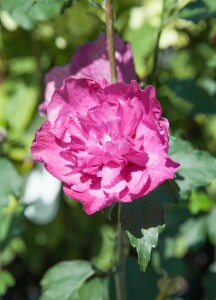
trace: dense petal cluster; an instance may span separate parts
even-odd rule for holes
[[[55,90],[47,110],[47,120],[38,131],[32,145],[32,153],[34,159],[43,163],[48,171],[64,183],[63,189],[68,196],[81,202],[86,212],[90,214],[102,209],[116,201],[129,202],[150,192],[165,180],[173,178],[175,172],[179,165],[168,157],[168,121],[161,117],[161,107],[155,95],[155,89],[151,86],[147,86],[143,91],[134,80],[129,84],[121,82],[111,84],[106,80],[96,80],[84,78],[79,79],[70,77],[64,80],[63,88]]]
[[[61,88],[65,79],[71,76],[75,78],[105,79],[109,82],[111,82],[110,73],[110,68],[107,48],[106,41],[106,35],[102,35],[94,42],[85,44],[77,49],[73,56],[70,64],[63,66],[56,66],[47,73],[45,77],[45,92],[44,99],[43,103],[39,107],[40,113],[45,113],[48,105],[51,99],[53,93],[56,88]],[[128,83],[132,80],[136,78],[133,61],[131,48],[129,43],[125,42],[119,37],[116,35],[114,36],[115,42],[115,54],[117,73],[118,80]]]

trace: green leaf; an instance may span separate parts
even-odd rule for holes
[[[140,271],[145,271],[149,261],[150,261],[150,257],[152,249],[156,247],[158,239],[159,231],[159,227],[155,227],[157,228],[141,229],[142,234],[142,238],[138,238],[134,237],[131,233],[127,232],[131,245],[136,248],[138,255],[138,262],[140,266]]]
[[[1,223],[0,230],[0,247],[2,251],[9,245],[13,238],[20,235],[21,231],[21,226],[23,221],[24,213],[24,208],[11,194],[9,197],[9,201],[7,206],[5,205],[1,207],[0,208],[0,225]]]
[[[216,1],[214,0],[197,0],[190,3],[185,7],[178,13],[178,17],[181,18],[188,20],[190,20],[196,23],[203,19],[208,18],[212,18],[216,17]]]
[[[149,261],[152,248],[156,247],[157,242],[158,238],[158,234],[161,227],[157,225],[165,224],[165,211],[167,203],[176,203],[178,194],[178,190],[174,182],[170,181],[166,181],[149,194],[130,203],[122,203],[121,206],[120,223],[121,221],[122,228],[126,230],[130,240],[131,245],[136,248],[138,255],[138,262],[142,271],[145,271]]]
[[[0,208],[1,208],[6,205],[7,205],[9,199],[9,195],[13,195],[18,198],[20,196],[22,187],[23,181],[22,177],[20,176],[13,165],[9,160],[2,158],[0,158],[0,201],[1,205]]]
[[[28,87],[23,84],[19,83],[13,85],[13,89],[11,95],[9,94],[10,99],[5,106],[5,113],[4,111],[5,118],[11,130],[12,133],[16,135],[22,133],[32,120],[33,115],[36,107],[37,98],[36,91],[33,87]],[[11,85],[10,88],[11,90]]]
[[[213,262],[209,267],[209,271],[213,273],[216,273],[216,262]]]
[[[70,300],[101,300],[108,299],[108,290],[109,292],[108,285],[108,281],[105,279],[104,279],[95,278],[91,280],[83,284],[84,285],[80,288],[75,297],[70,298]]]
[[[47,271],[42,279],[41,284],[43,292],[39,300],[48,300],[52,299],[59,300],[72,300],[76,293],[86,280],[94,274],[94,270],[92,266],[89,262],[80,260],[75,261],[61,262],[56,265]]]
[[[61,12],[64,7],[69,5],[73,1],[69,0],[16,0],[18,1],[10,0],[3,0],[3,3],[1,5],[1,10],[7,11],[13,20],[18,24],[25,29],[29,30],[34,29],[37,25],[38,21],[44,21],[49,20],[56,16]]]
[[[213,206],[214,202],[207,194],[207,193],[194,190],[192,190],[189,200],[189,208],[192,214],[193,213],[197,213],[201,211],[207,211]]]
[[[216,273],[212,272],[206,272],[206,274],[204,276],[203,281],[204,293],[204,297],[203,299],[207,300],[211,300],[216,298],[216,291],[215,287],[216,277]]]
[[[167,237],[165,240],[164,257],[167,259],[173,258],[173,257],[177,258],[181,258],[187,253],[188,249],[185,239],[181,236],[179,235],[176,235],[178,236],[173,238],[171,237]]]
[[[127,257],[126,262],[126,280],[127,298],[128,300],[132,299],[137,300],[145,300],[156,299],[158,292],[157,281],[159,277],[155,271],[151,268],[151,266],[148,267],[145,273],[140,271],[137,267],[137,263],[135,258],[133,257]],[[112,298],[111,296],[110,300],[114,299],[114,297]]]
[[[208,236],[212,244],[216,246],[216,229],[215,225],[216,215],[216,206],[215,206],[208,215],[207,218],[207,228]]]
[[[210,114],[215,112],[216,110],[216,105],[215,101],[214,96],[211,96],[207,89],[205,89],[202,83],[202,81],[198,82],[193,80],[187,80],[171,79],[167,81],[168,88],[169,87],[174,94],[175,96],[172,101],[178,108],[179,103],[179,99],[176,98],[178,97],[184,100],[185,100],[191,104],[191,108],[188,108],[190,115],[195,115],[199,113],[208,113]]]
[[[146,23],[141,26],[142,27],[135,28],[128,26],[124,32],[124,39],[130,42],[133,52],[133,56],[136,70],[139,76],[141,77],[148,72],[147,68],[146,67],[146,62],[152,54],[155,46],[157,34],[157,29],[146,22]],[[145,39],[140,38],[141,36],[145,36]]]
[[[166,238],[165,245],[165,254],[164,254],[167,259],[174,257],[178,258],[182,258],[188,251],[189,249],[203,244],[206,240],[206,234],[207,230],[206,225],[206,216],[195,219],[196,218],[191,218],[187,220],[180,226],[179,233],[174,237],[170,237]]]
[[[4,247],[1,247],[1,264],[2,266],[6,266],[12,262],[17,255],[20,256],[27,252],[25,251],[27,250],[25,246],[24,242],[20,236],[20,230],[16,230],[19,232],[19,237],[15,237],[12,239],[11,239],[9,244],[7,244],[7,246],[4,250]],[[20,226],[20,224],[17,225]]]
[[[172,159],[180,163],[180,169],[178,169],[176,181],[180,188],[182,197],[185,197],[190,190],[199,187],[203,186],[207,186],[216,176],[216,159],[212,155],[205,151],[199,150],[194,149],[190,143],[179,138],[170,138],[170,148],[169,153]]]
[[[165,223],[165,213],[166,203],[174,204],[177,202],[178,194],[178,190],[174,182],[170,181],[166,181],[155,189],[147,195],[138,199],[134,200],[130,203],[121,203],[121,211],[120,220],[123,229],[128,231],[134,236],[138,238],[142,237],[142,229],[146,229],[160,225]]]
[[[100,229],[100,233],[101,239],[100,248],[98,248],[98,245],[96,245],[97,253],[91,260],[94,266],[95,266],[101,270],[107,271],[112,268],[113,260],[114,254],[115,256],[116,244],[116,233],[112,226],[107,225],[103,225]]]
[[[216,68],[216,54],[215,54],[208,60],[207,65],[209,68]]]
[[[205,242],[206,238],[206,218],[204,215],[203,217],[197,218],[191,218],[189,219],[184,223],[180,226],[180,234],[184,239],[188,248],[192,247],[200,243],[201,243]]]
[[[7,271],[0,271],[0,296],[4,295],[6,292],[8,287],[11,287],[15,285],[15,280],[11,273]]]

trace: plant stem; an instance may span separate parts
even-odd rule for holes
[[[114,42],[113,23],[113,5],[112,0],[106,0],[105,7],[105,11],[106,29],[107,37],[108,53],[110,65],[111,78],[111,82],[113,82],[113,83],[117,81],[116,62],[115,61],[115,47]]]
[[[166,0],[163,0],[163,5],[161,18],[161,22],[159,30],[157,36],[155,47],[154,53],[153,68],[150,78],[151,80],[151,84],[154,84],[155,82],[156,75],[157,73],[159,57],[160,52],[159,47],[159,43],[160,39],[164,24],[164,20],[165,6]]]
[[[119,202],[118,207],[118,225],[117,248],[117,253],[116,262],[117,270],[115,275],[115,279],[116,291],[117,300],[126,300],[125,280],[125,272],[124,274],[125,264],[124,247],[125,243],[124,238],[124,232],[121,227],[120,220],[120,215],[121,205]],[[116,70],[115,51],[114,36],[113,27],[113,1],[111,0],[106,0],[105,7],[106,30],[107,36],[108,53],[110,65],[111,80],[112,82],[113,83],[117,81],[117,74]]]
[[[121,204],[119,202],[118,207],[118,227],[117,246],[117,257],[116,259],[117,271],[115,275],[115,279],[116,291],[117,300],[126,300],[126,296],[125,279],[125,252],[124,254],[125,246],[125,233],[122,229],[121,227],[120,220]]]

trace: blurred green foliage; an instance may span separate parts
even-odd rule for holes
[[[1,23],[0,50],[1,55],[0,68],[0,232],[1,251],[0,264],[0,295],[4,295],[4,300],[38,299],[41,294],[39,283],[46,272],[41,288],[49,290],[50,285],[47,271],[50,267],[66,260],[69,267],[78,260],[83,260],[79,264],[80,270],[85,276],[80,278],[72,299],[95,299],[105,299],[109,284],[110,299],[115,300],[113,279],[111,273],[115,252],[116,207],[112,212],[112,221],[107,220],[103,214],[97,213],[91,217],[84,215],[80,204],[69,199],[62,194],[57,212],[53,212],[52,221],[35,224],[33,216],[39,201],[45,204],[43,209],[51,209],[51,204],[44,203],[43,196],[37,196],[34,203],[29,203],[24,196],[29,176],[35,167],[30,154],[30,147],[35,131],[45,119],[38,115],[37,106],[43,99],[44,75],[53,65],[62,65],[69,62],[76,48],[82,44],[95,39],[99,33],[105,31],[103,10],[100,8],[104,1],[34,0],[23,1],[3,0],[0,5]],[[212,300],[216,298],[215,280],[216,276],[215,260],[216,234],[215,220],[216,216],[216,131],[216,7],[215,0],[198,0],[194,1],[178,0],[167,0],[159,44],[160,52],[155,84],[157,89],[157,96],[163,108],[163,114],[169,119],[171,132],[173,136],[170,141],[170,155],[182,164],[175,179],[181,190],[178,206],[169,206],[166,215],[166,228],[158,235],[158,228],[145,229],[152,231],[141,242],[141,251],[138,244],[140,237],[131,236],[143,262],[142,267],[146,268],[152,249],[156,245],[155,240],[159,240],[157,248],[153,250],[150,263],[145,273],[140,272],[136,260],[136,249],[129,249],[129,257],[126,263],[128,300],[135,299],[206,299]],[[115,0],[115,29],[123,38],[131,43],[139,82],[142,87],[150,83],[157,37],[161,24],[162,0]],[[150,204],[148,216],[152,221],[159,220],[154,226],[162,224],[165,216],[165,202],[174,202],[165,196],[163,206],[155,210]],[[82,265],[87,259],[97,267],[91,272],[98,275],[86,281],[88,273]],[[67,267],[57,275],[54,293],[58,290],[58,283],[67,277]],[[70,277],[75,278],[69,273],[69,277],[59,289],[72,289]],[[148,251],[142,254],[143,246],[147,241]],[[137,226],[134,231],[141,233],[141,226]],[[41,299],[52,299],[44,293]],[[151,222],[145,217],[144,222]],[[86,261],[89,269],[93,268]],[[58,201],[57,196],[53,203]],[[82,286],[82,282],[88,283]]]

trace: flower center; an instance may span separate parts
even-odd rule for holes
[[[105,137],[105,141],[111,141],[111,139],[110,135],[106,135]]]

